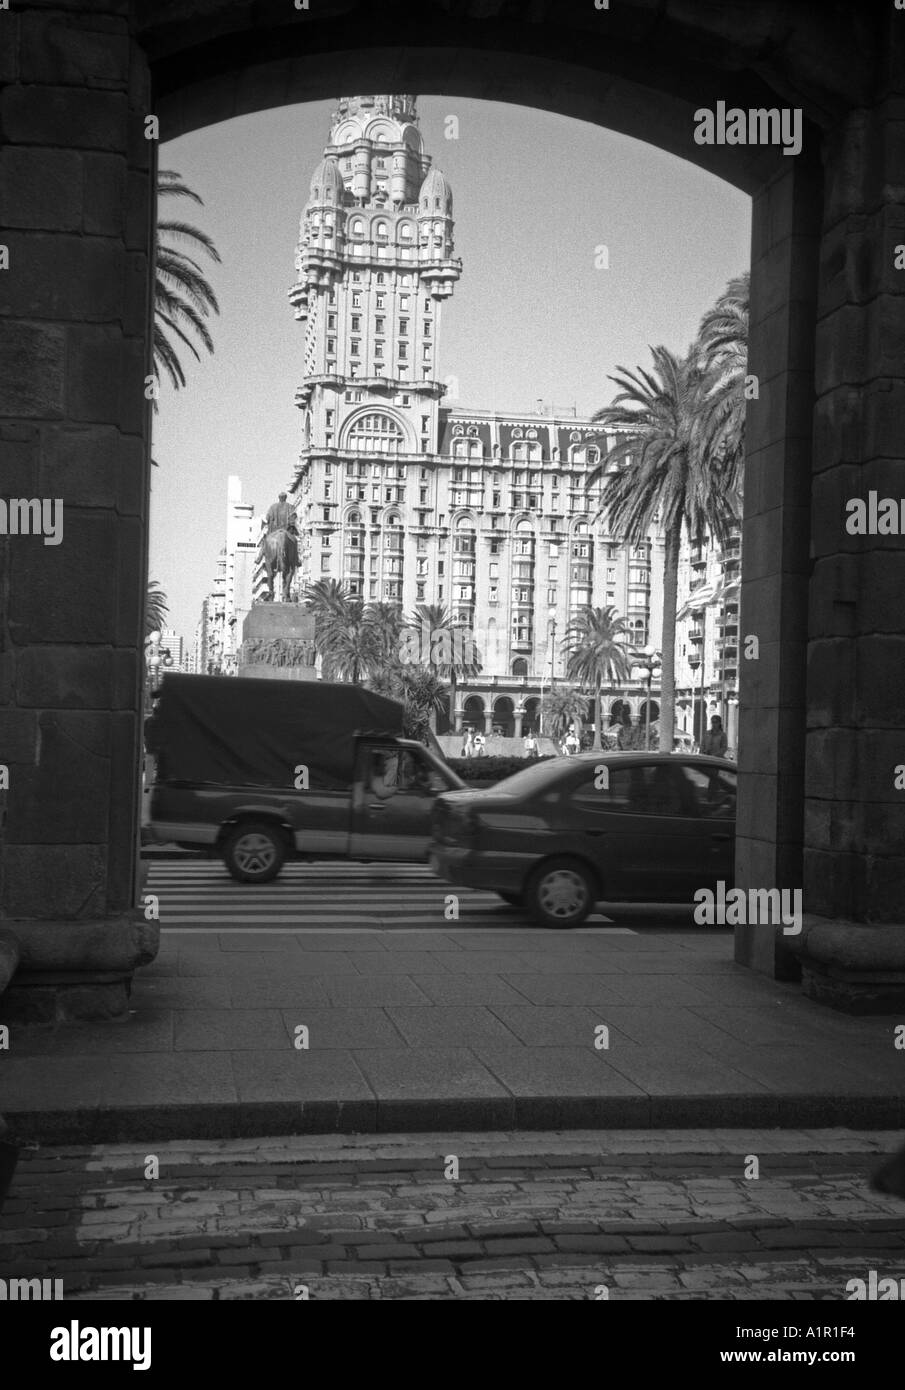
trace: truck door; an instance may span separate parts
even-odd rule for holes
[[[404,748],[388,743],[360,743],[354,784],[350,857],[355,858],[412,861],[425,860],[430,839],[430,817],[435,796],[448,788],[426,758],[422,758],[417,749]]]

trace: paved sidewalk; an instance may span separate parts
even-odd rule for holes
[[[159,959],[137,975],[128,1022],[50,1027],[10,1025],[9,1051],[0,1052],[0,1108],[18,1137],[49,1142],[105,1142],[304,1133],[700,1126],[712,1125],[902,1127],[905,1120],[905,1064],[894,1044],[895,1018],[850,1018],[804,1000],[797,986],[771,981],[733,965],[731,932],[678,926],[615,932],[595,927],[567,933],[528,929],[519,921],[498,929],[362,930],[165,933]],[[295,1047],[301,1026],[308,1029],[308,1048]]]
[[[869,1191],[869,1174],[899,1136],[835,1131],[736,1131],[600,1132],[306,1137],[149,1145],[43,1148],[25,1152],[0,1227],[0,1272],[4,1278],[61,1279],[64,1299],[612,1299],[846,1299],[849,1279],[905,1279],[905,1203]],[[159,1164],[158,1176],[148,1177],[151,1154]]]

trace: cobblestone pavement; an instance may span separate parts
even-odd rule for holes
[[[683,1299],[845,1299],[847,1279],[905,1276],[905,1203],[868,1191],[868,1177],[881,1155],[899,1146],[897,1133],[719,1130],[305,1137],[26,1149],[0,1223],[0,1277],[61,1278],[66,1299]],[[159,1162],[159,1177],[145,1178],[150,1155]]]

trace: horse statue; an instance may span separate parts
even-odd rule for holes
[[[299,545],[294,512],[286,500],[286,494],[281,492],[279,500],[268,511],[265,523],[267,527],[266,533],[262,535],[259,547],[259,554],[264,566],[268,586],[267,601],[275,601],[274,574],[282,575],[282,602],[289,602],[292,581],[300,565]]]

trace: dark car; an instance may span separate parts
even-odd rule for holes
[[[497,892],[507,902],[524,907],[541,926],[572,927],[582,923],[597,902],[693,903],[695,891],[733,882],[736,787],[736,766],[724,759],[699,755],[640,752],[603,752],[536,763],[485,791],[460,791],[442,794],[433,805],[430,862],[434,872],[451,883]]]

